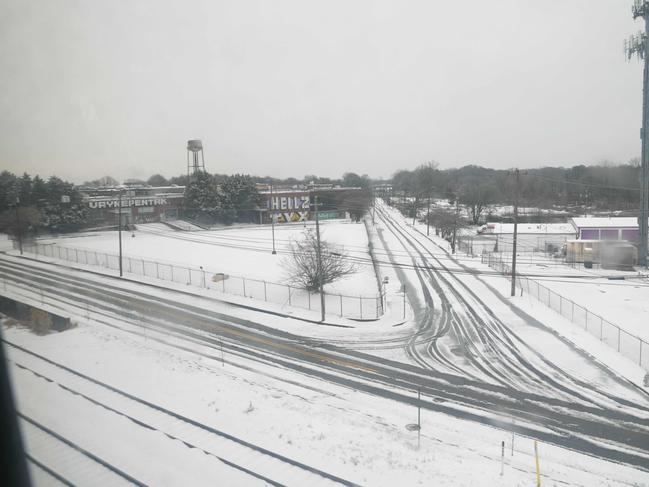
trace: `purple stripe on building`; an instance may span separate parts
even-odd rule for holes
[[[630,242],[637,243],[640,241],[640,237],[639,230],[637,229],[623,229],[622,232],[622,239]]]
[[[580,235],[580,239],[585,240],[599,240],[599,229],[581,229]]]

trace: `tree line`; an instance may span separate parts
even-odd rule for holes
[[[25,173],[20,177],[8,171],[1,171],[0,176],[0,232],[16,235],[19,230],[23,235],[40,231],[55,232],[63,232],[79,230],[86,222],[88,210],[82,204],[82,195],[74,185],[55,176],[50,177],[46,181],[37,175],[32,178],[29,174]]]
[[[616,165],[605,163],[594,166],[579,165],[570,168],[546,167],[520,171],[518,183],[514,181],[512,171],[486,168],[474,165],[440,171],[436,163],[423,164],[413,170],[401,170],[394,173],[392,181],[394,191],[412,197],[418,204],[430,197],[447,199],[452,206],[456,201],[466,209],[472,222],[477,225],[482,220],[488,207],[492,205],[511,205],[517,192],[520,205],[548,209],[552,208],[578,212],[585,209],[593,211],[633,211],[639,207],[640,168],[635,160],[626,164]]]

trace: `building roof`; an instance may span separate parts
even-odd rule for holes
[[[572,218],[571,221],[574,227],[579,229],[584,228],[638,228],[638,219],[635,217],[578,217],[576,218]]]
[[[516,231],[520,234],[573,234],[576,232],[570,223],[519,223]],[[480,232],[484,234],[513,234],[514,230],[514,223],[488,223],[481,228]]]

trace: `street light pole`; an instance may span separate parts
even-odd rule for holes
[[[427,204],[427,218],[426,216],[427,222],[427,236],[431,235],[430,234],[430,210],[431,198],[429,194]]]
[[[15,212],[16,210],[16,229],[17,237],[19,245],[20,255],[23,255],[23,250],[22,235],[20,219],[19,212],[19,204],[20,200],[18,196],[16,198]]]
[[[323,288],[323,283],[321,251],[320,231],[319,226],[318,203],[318,198],[319,197],[315,196],[315,211],[317,246],[317,270],[318,276],[320,297],[321,303],[321,321],[325,321],[325,298]]]
[[[515,177],[515,183],[514,218],[514,230],[513,237],[512,256],[511,289],[511,296],[514,297],[516,292],[516,274],[517,240],[518,211],[519,187],[520,183],[519,174],[519,170],[515,169],[514,173]]]
[[[272,235],[272,254],[276,256],[275,239],[275,222],[274,215],[272,211],[273,203],[274,203],[273,190],[273,186],[271,182],[270,187],[270,194],[271,196],[269,208],[269,214],[271,219]]]
[[[121,218],[122,212],[121,213],[122,205],[122,191],[120,188],[118,196],[118,228],[119,250],[119,273],[120,277],[123,277],[122,256],[122,216]]]

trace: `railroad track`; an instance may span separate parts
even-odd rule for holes
[[[450,308],[454,332],[453,338],[457,339],[465,348],[469,364],[504,386],[549,394],[569,400],[576,400],[586,403],[617,405],[621,407],[631,407],[634,403],[598,388],[569,374],[528,345],[485,304],[480,297],[425,245],[419,239],[426,237],[412,234],[392,219],[383,208],[378,207],[378,213],[382,220],[401,241],[408,244],[417,254],[430,279],[441,290],[438,294],[443,303]],[[451,304],[449,296],[453,298],[455,305]],[[447,258],[452,258],[443,248]]]
[[[434,371],[325,344],[315,347],[304,345],[304,338],[188,304],[180,305],[172,298],[149,294],[146,286],[126,290],[116,278],[91,276],[56,265],[35,264],[26,259],[0,258],[0,271],[14,284],[20,286],[35,299],[39,298],[39,287],[49,303],[77,310],[78,316],[84,316],[86,306],[93,306],[93,317],[118,317],[134,326],[175,334],[218,352],[219,346],[225,342],[231,350],[248,358],[288,369],[313,377],[394,400],[489,425],[498,425],[520,434],[577,451],[647,469],[649,462],[649,410],[645,396],[638,394],[637,404],[624,407],[571,400],[567,401],[544,394],[535,394]],[[419,402],[412,394],[419,388],[423,399]]]
[[[355,485],[354,483],[249,442],[211,426],[199,422],[84,374],[3,339],[8,348],[9,361],[15,366],[49,383],[57,385],[67,393],[82,398],[90,405],[128,419],[134,424],[149,431],[160,432],[170,440],[182,442],[187,448],[196,449],[228,466],[272,486],[310,486]],[[144,485],[124,472],[93,455],[79,446],[66,440],[59,435],[58,439],[89,459],[101,464],[104,468],[136,485]],[[32,444],[30,435],[57,437],[56,433],[21,414],[21,419],[27,422],[27,443]],[[33,448],[40,452],[39,444]]]
[[[18,411],[19,425],[26,448],[26,460],[43,472],[46,478],[54,479],[60,483],[68,486],[79,485],[144,486],[145,484],[79,445],[28,416]]]

